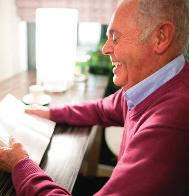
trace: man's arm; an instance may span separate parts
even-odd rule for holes
[[[187,131],[170,129],[169,127],[164,127],[156,128],[146,127],[146,128],[133,136],[133,138],[126,148],[124,154],[115,168],[110,179],[106,184],[96,195],[100,196],[113,195],[145,196],[161,196],[159,195],[173,196],[182,195],[182,191],[184,192],[187,188],[187,182],[189,174],[189,160],[188,156],[189,142],[188,143],[189,134]],[[34,195],[36,194],[41,196],[54,195],[70,195],[64,188],[59,186],[35,164],[32,160],[26,158],[19,161],[12,171],[12,179],[18,195]]]
[[[23,159],[16,165],[12,171],[12,180],[18,196],[20,195],[24,196],[33,195],[44,196],[48,196],[57,195],[55,196],[61,195],[59,196],[66,195],[72,195],[68,191],[54,182],[53,181],[44,171],[40,169],[38,165],[34,163],[31,159],[27,158]]]
[[[74,125],[95,125],[97,124],[106,126],[115,125],[119,126],[123,126],[123,120],[122,103],[122,99],[124,99],[123,94],[123,90],[120,90],[115,93],[103,99],[99,99],[94,101],[87,101],[83,103],[76,105],[69,105],[62,107],[39,109],[26,109],[26,113],[38,115],[42,117],[50,119],[58,123],[64,123]]]
[[[60,195],[71,195],[68,191],[54,182],[53,181],[47,174],[45,174],[43,170],[29,158],[28,154],[23,145],[16,139],[12,137],[11,136],[9,143],[9,147],[0,147],[0,170],[3,170],[8,172],[12,172],[12,178],[15,189],[18,196],[20,195],[24,196],[33,195],[45,196]]]

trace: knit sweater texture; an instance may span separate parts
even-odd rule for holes
[[[59,123],[65,123],[75,125],[94,125],[99,124],[105,126],[124,126],[124,129],[120,151],[117,164],[113,171],[109,181],[105,185],[95,196],[104,196],[108,195],[115,196],[181,196],[187,194],[189,187],[189,64],[186,63],[182,71],[154,92],[139,104],[133,110],[128,110],[126,101],[124,97],[124,90],[122,89],[106,98],[93,101],[89,101],[76,106],[66,106],[62,108],[51,108],[51,119]],[[63,195],[70,195],[64,188],[59,186],[47,175],[31,160],[27,158],[20,161],[15,167],[12,174],[12,179],[18,195],[38,195],[42,196]]]

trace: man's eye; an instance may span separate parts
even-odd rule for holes
[[[113,35],[112,39],[113,41],[113,43],[117,44],[119,39],[117,36]]]

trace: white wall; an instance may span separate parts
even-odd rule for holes
[[[19,18],[17,17],[16,12],[15,0],[0,0],[0,81],[5,79],[17,73],[27,69],[27,57],[26,36],[26,24],[25,22],[21,22]]]

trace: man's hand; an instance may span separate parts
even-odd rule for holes
[[[25,111],[27,114],[31,114],[36,115],[43,118],[50,119],[50,112],[48,107],[40,106],[34,106],[30,107],[27,107],[25,110]]]
[[[29,156],[23,145],[16,139],[14,137],[10,137],[9,142],[9,147],[0,147],[0,170],[6,171],[7,172],[11,172],[17,163],[21,160]]]

